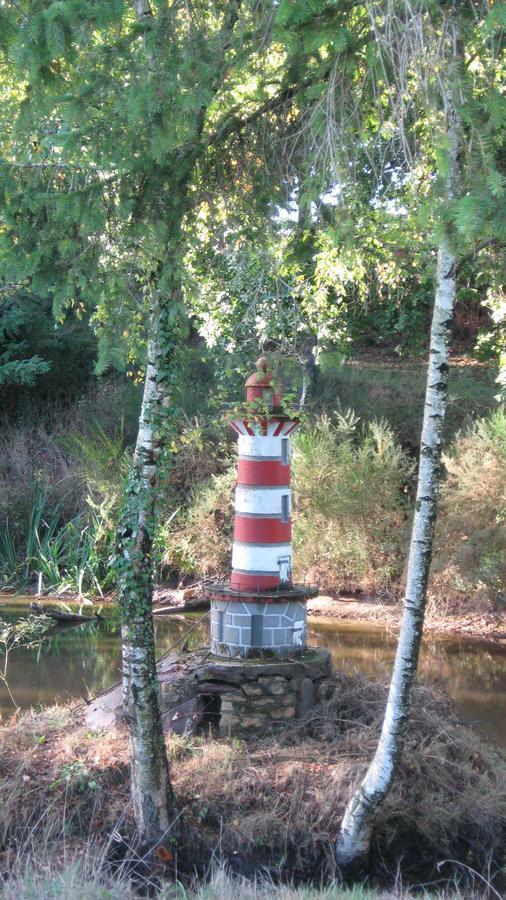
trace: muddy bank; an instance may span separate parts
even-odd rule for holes
[[[478,608],[476,604],[444,598],[430,597],[427,608],[424,631],[435,635],[475,637],[506,645],[506,613],[494,608],[493,604],[484,602]],[[366,596],[362,597],[349,595],[325,595],[309,600],[307,607],[309,616],[335,620],[348,620],[372,624],[394,630],[399,630],[402,611],[402,601]]]

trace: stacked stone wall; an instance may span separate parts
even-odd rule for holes
[[[290,658],[280,659],[225,659],[214,656],[207,651],[197,651],[163,658],[158,665],[162,719],[166,731],[215,733],[221,736],[260,737],[306,715],[312,707],[328,697],[332,671],[329,651],[319,648],[304,651]],[[121,684],[92,701],[87,712],[88,726],[100,728],[123,725]]]
[[[271,663],[267,661],[249,661],[241,664],[231,660],[210,665],[200,683],[200,692],[205,704],[205,698],[218,693],[221,700],[221,711],[218,730],[221,736],[235,735],[246,737],[261,736],[305,715],[317,704],[326,698],[330,683],[331,667],[329,652],[322,650],[309,650],[296,659]]]

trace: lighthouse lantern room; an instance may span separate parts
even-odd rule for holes
[[[290,439],[300,423],[282,410],[283,388],[275,379],[267,358],[262,356],[257,362],[257,370],[246,382],[247,407],[252,411],[230,423],[238,435],[238,461],[231,577],[229,582],[212,584],[209,588],[211,604],[211,651],[217,655],[231,657],[266,656],[282,656],[306,648],[306,600],[315,591],[292,583],[290,456]]]

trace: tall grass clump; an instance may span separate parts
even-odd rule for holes
[[[0,443],[0,486],[4,487],[0,502],[0,583],[5,587],[28,589],[37,586],[45,591],[70,590],[80,594],[87,590],[96,594],[111,586],[112,578],[109,564],[123,481],[127,471],[129,454],[122,421],[109,433],[94,420],[79,421],[65,417],[49,433],[40,424],[31,427],[19,425],[3,433]]]
[[[47,497],[43,492],[35,498],[24,529],[19,529],[17,536],[12,535],[8,521],[0,530],[0,582],[4,588],[16,588],[29,589],[34,586],[41,592],[55,591],[60,592],[71,591],[81,595],[87,590],[94,594],[101,593],[111,585],[112,577],[108,563],[112,548],[114,533],[111,521],[105,518],[100,507],[96,509],[90,508],[66,521],[62,517],[60,504],[52,509],[47,505]]]
[[[406,539],[405,523],[409,510],[407,486],[413,474],[413,463],[397,442],[389,425],[383,421],[374,421],[360,429],[356,416],[349,413],[334,421],[324,415],[311,427],[306,427],[295,436],[293,452],[293,477],[295,493],[294,538],[296,576],[315,581],[324,589],[360,588],[368,590],[387,588],[401,574]]]
[[[500,408],[458,433],[444,458],[447,475],[442,490],[433,563],[433,585],[442,589],[455,591],[474,597],[478,595],[498,601],[506,602],[506,409]]]
[[[414,900],[421,896],[426,900],[484,900],[485,894],[481,892],[455,890],[414,893],[399,886],[388,890],[369,888],[358,885],[349,887],[338,885],[322,887],[280,885],[264,876],[250,879],[232,874],[226,866],[215,868],[210,877],[200,882],[195,878],[188,886],[180,881],[160,879],[159,874],[132,878],[126,864],[115,870],[103,860],[103,854],[91,845],[85,852],[66,854],[67,860],[63,866],[57,856],[43,861],[27,855],[24,866],[11,876],[0,893],[2,900],[84,900],[143,900],[147,896],[155,900]]]

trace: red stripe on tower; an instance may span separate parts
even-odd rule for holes
[[[279,461],[267,460],[257,460],[239,459],[237,473],[237,484],[264,486],[289,486],[290,482],[290,466]]]
[[[291,540],[291,521],[284,522],[279,518],[260,518],[244,517],[236,512],[234,530],[234,541],[253,543],[289,543]]]
[[[279,588],[280,583],[278,574],[268,575],[253,573],[245,573],[232,570],[231,587],[236,590],[265,591]]]

